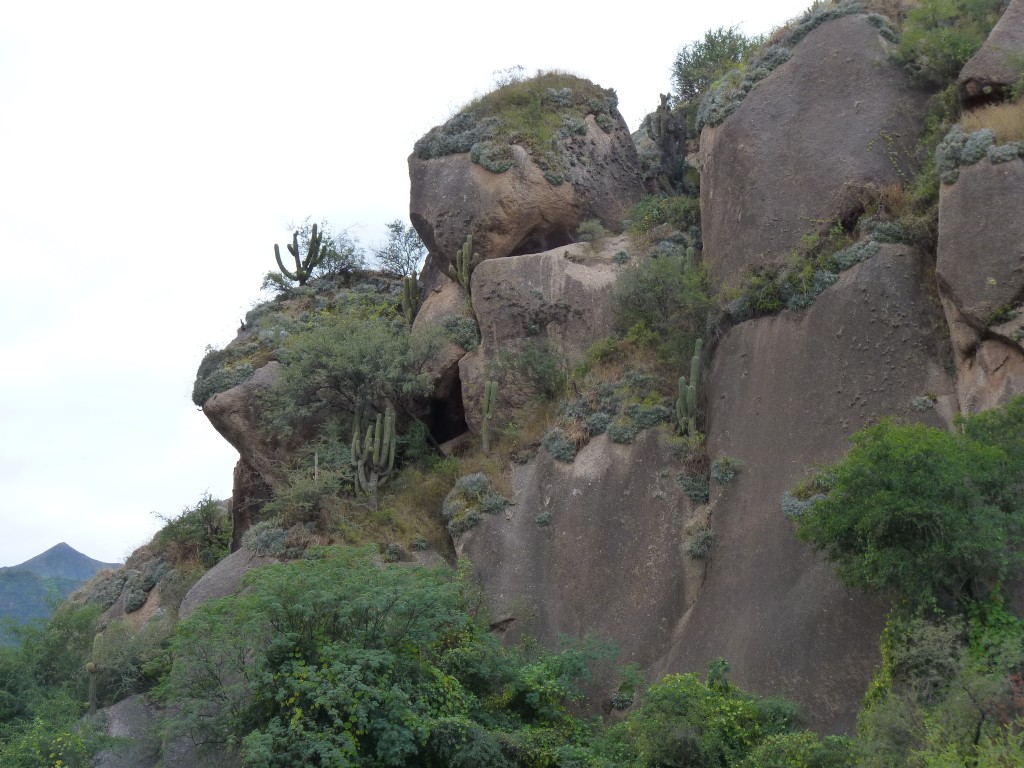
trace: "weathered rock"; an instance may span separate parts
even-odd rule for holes
[[[561,93],[544,88],[547,75],[532,81],[545,118],[564,124],[552,134],[550,153],[533,155],[519,143],[508,146],[507,139],[494,139],[493,145],[507,154],[508,169],[498,174],[484,168],[475,149],[490,143],[495,124],[522,118],[501,112],[518,101],[485,96],[419,140],[409,162],[411,185],[410,219],[430,251],[423,278],[428,290],[439,284],[450,262],[469,234],[474,236],[474,250],[484,259],[540,252],[571,242],[581,220],[596,218],[609,227],[617,226],[643,193],[637,153],[622,116],[615,107],[615,94],[582,79],[559,75],[558,81],[572,84]]]
[[[600,435],[579,451],[573,464],[560,463],[543,451],[526,465],[513,468],[514,505],[498,516],[488,518],[462,536],[457,548],[470,558],[492,605],[494,619],[512,640],[526,631],[553,645],[561,633],[579,638],[592,633],[613,641],[620,651],[619,662],[637,662],[647,668],[668,644],[677,619],[684,614],[699,590],[705,565],[686,554],[687,528],[703,519],[703,514],[683,493],[675,478],[679,470],[657,428],[640,433],[632,445],[617,445]],[[548,515],[547,524],[537,523],[540,515]]]
[[[940,192],[939,237],[936,271],[943,294],[957,306],[965,321],[978,330],[986,328],[999,312],[1024,301],[1024,159],[994,165],[985,160],[962,168],[955,184],[943,184]]]
[[[274,360],[258,369],[247,381],[212,396],[203,404],[203,411],[214,427],[239,453],[247,465],[267,479],[277,476],[273,454],[276,447],[261,423],[258,404],[260,392],[272,387],[280,376],[281,364]]]
[[[886,606],[839,585],[830,566],[795,538],[794,526],[780,511],[781,496],[809,473],[815,463],[837,461],[848,449],[847,437],[875,419],[888,414],[941,426],[949,425],[956,407],[951,378],[944,370],[949,351],[940,332],[941,318],[926,288],[928,264],[915,250],[888,245],[870,259],[848,271],[807,310],[746,322],[730,330],[716,351],[708,380],[709,404],[708,449],[711,456],[726,455],[744,462],[744,468],[728,486],[713,486],[711,523],[715,544],[704,587],[691,612],[679,624],[673,645],[656,671],[701,670],[718,655],[730,661],[734,682],[757,693],[787,696],[803,704],[817,730],[852,731],[856,711],[878,660],[878,643]],[[918,414],[911,401],[929,394],[938,399],[934,410]]]
[[[258,369],[249,379],[223,392],[213,395],[203,404],[203,411],[214,427],[240,454],[233,476],[232,511],[233,524],[231,550],[237,550],[245,531],[258,520],[259,509],[269,499],[272,487],[279,474],[280,463],[275,457],[277,446],[261,422],[259,400],[261,392],[273,386],[281,374],[281,364],[274,360]]]
[[[100,713],[101,721],[105,721],[107,735],[127,740],[111,748],[104,750],[96,756],[94,763],[96,768],[155,768],[161,764],[160,757],[162,738],[160,731],[161,711],[140,695],[133,695],[105,709]]]
[[[242,548],[232,553],[212,568],[189,590],[181,604],[178,617],[183,620],[189,617],[201,604],[216,598],[236,594],[240,588],[242,580],[246,573],[253,569],[278,562],[276,558],[259,555],[247,549]]]
[[[481,334],[479,349],[460,358],[459,369],[466,422],[472,430],[479,431],[484,382],[491,378],[499,382],[497,410],[506,416],[513,410],[521,407],[537,392],[513,373],[514,359],[526,344],[534,344],[557,355],[559,365],[573,366],[590,345],[609,334],[612,328],[611,291],[622,268],[613,261],[614,254],[630,247],[626,237],[607,238],[597,249],[586,243],[574,244],[545,252],[483,262],[474,269],[471,286],[474,308]]]
[[[700,145],[701,197],[704,254],[716,282],[733,282],[748,268],[773,261],[795,247],[804,235],[853,216],[863,208],[867,188],[900,183],[902,170],[923,128],[926,94],[913,86],[904,70],[888,59],[886,44],[864,15],[851,15],[820,25],[795,47],[791,58],[768,75],[721,125],[703,129]]]
[[[954,347],[960,408],[963,413],[975,413],[1004,404],[1009,397],[1024,392],[1024,260],[1024,161],[1018,160],[994,165],[984,160],[961,168],[957,182],[943,185],[940,194],[939,239],[936,269],[944,309]]]
[[[986,102],[1003,100],[1009,93],[1011,88],[1022,76],[1021,54],[1024,50],[1024,0],[1011,0],[1001,19],[992,30],[982,47],[964,67],[958,80],[960,97],[965,106],[975,106]]]

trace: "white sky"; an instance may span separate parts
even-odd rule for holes
[[[748,34],[764,32],[801,12],[810,1],[690,3],[600,6],[529,0],[500,5],[481,2],[293,2],[272,4],[181,0],[173,2],[7,2],[0,21],[0,482],[0,567],[21,562],[62,541],[98,560],[121,561],[160,527],[150,511],[173,516],[208,491],[220,499],[230,496],[235,453],[190,402],[192,382],[206,345],[224,346],[258,295],[263,274],[275,266],[272,245],[291,239],[286,224],[311,216],[351,230],[366,246],[384,240],[384,222],[408,216],[407,157],[416,139],[492,83],[493,72],[515,66],[568,70],[618,91],[621,111],[632,131],[670,87],[669,69],[678,49],[713,27],[739,25]]]

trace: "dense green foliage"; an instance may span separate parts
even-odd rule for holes
[[[899,54],[911,70],[923,79],[944,86],[956,80],[964,65],[978,50],[1008,4],[1008,0],[922,0],[910,9],[903,27],[899,48]]]
[[[222,503],[206,492],[194,506],[187,507],[176,517],[157,516],[165,525],[154,537],[151,549],[172,565],[198,561],[204,568],[210,568],[228,554],[231,537],[231,519]]]
[[[672,67],[673,94],[677,102],[690,102],[698,99],[706,92],[710,85],[732,67],[737,65],[760,44],[760,40],[745,37],[736,27],[726,28],[720,27],[706,32],[703,38],[680,49]]]
[[[838,577],[851,586],[898,595],[912,605],[924,606],[987,596],[1021,564],[1024,535],[1024,398],[1015,398],[1004,408],[964,419],[957,434],[918,424],[898,424],[885,420],[853,436],[853,448],[844,460],[824,472],[827,495],[798,518],[798,536],[822,549],[837,566]]]
[[[0,647],[0,765],[16,768],[86,768],[91,765],[91,756],[105,742],[91,724],[80,722],[87,691],[85,661],[91,653],[98,610],[92,607],[81,608],[65,604],[49,620],[34,622],[13,630],[17,644],[11,647]]]

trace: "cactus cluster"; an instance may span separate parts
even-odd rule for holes
[[[278,244],[274,245],[275,258],[281,272],[287,279],[298,282],[300,286],[306,284],[313,270],[322,262],[326,255],[328,249],[322,245],[322,234],[318,232],[317,224],[313,224],[307,254],[305,258],[300,257],[298,240],[299,234],[297,230],[293,235],[293,243],[287,246],[288,251],[292,254],[296,267],[294,273],[286,269],[283,263]]]
[[[379,413],[373,423],[368,424],[365,437],[361,437],[361,410],[357,408],[354,419],[351,453],[351,463],[354,469],[355,483],[358,492],[369,494],[371,507],[377,509],[377,490],[387,482],[394,465],[396,445],[395,412],[390,406],[383,417]]]
[[[419,304],[420,295],[418,283],[415,275],[410,275],[402,277],[403,287],[403,297],[402,304],[404,316],[409,326],[411,327]]]
[[[494,413],[497,394],[497,383],[493,381],[485,382],[483,402],[483,418],[481,432],[483,452],[488,455],[490,447],[490,437],[491,421]]]
[[[702,339],[697,339],[692,359],[689,382],[685,376],[680,376],[678,385],[679,393],[676,402],[676,414],[681,434],[687,434],[694,435],[698,434],[696,425],[697,401],[701,371],[701,357],[703,345]]]
[[[462,248],[456,252],[455,263],[449,266],[448,273],[450,277],[462,286],[468,298],[471,293],[470,282],[471,274],[479,255],[472,252],[472,235],[470,234],[467,238]]]

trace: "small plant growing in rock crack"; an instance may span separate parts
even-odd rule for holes
[[[706,503],[709,499],[709,483],[708,478],[700,475],[691,475],[684,472],[677,475],[677,481],[682,488],[685,494],[695,501],[702,503]]]
[[[711,477],[718,483],[722,485],[730,483],[743,466],[743,462],[728,456],[721,455],[713,461],[711,468]]]
[[[706,527],[702,527],[695,532],[687,548],[688,555],[695,559],[705,559],[709,557],[711,552],[714,536],[712,530]]]

